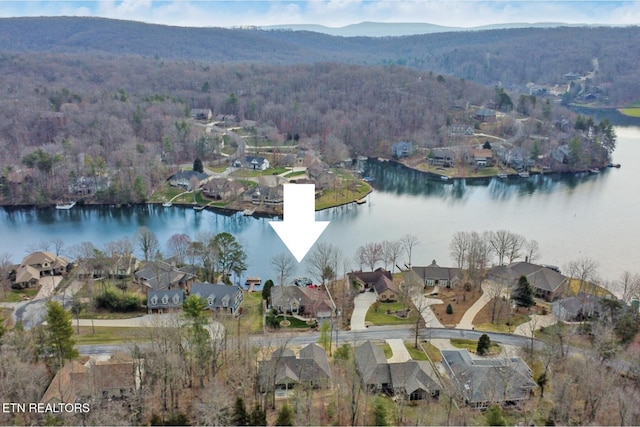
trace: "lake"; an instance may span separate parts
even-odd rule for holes
[[[562,266],[581,257],[590,257],[598,262],[600,276],[614,280],[625,270],[640,272],[638,265],[640,232],[640,127],[617,127],[618,145],[612,160],[623,165],[620,169],[608,168],[601,173],[576,176],[533,176],[529,179],[440,181],[406,169],[391,162],[369,162],[366,173],[373,177],[375,190],[364,205],[350,205],[318,212],[317,219],[332,221],[319,241],[335,243],[351,261],[347,267],[358,268],[353,259],[357,247],[368,242],[397,239],[408,233],[416,235],[422,243],[414,250],[413,265],[424,265],[435,259],[441,266],[452,266],[448,248],[452,235],[458,231],[482,231],[506,229],[538,241],[542,257],[538,262]],[[287,251],[268,223],[269,219],[257,219],[239,214],[227,216],[208,211],[197,212],[185,208],[150,205],[120,208],[77,206],[68,211],[49,209],[0,210],[0,253],[9,252],[16,263],[38,242],[61,237],[65,242],[65,250],[77,242],[90,241],[99,247],[106,242],[133,235],[138,227],[145,225],[154,231],[163,245],[174,233],[185,233],[195,239],[200,232],[231,232],[245,245],[249,258],[248,276],[275,277],[269,261],[272,254]],[[304,260],[296,274],[306,275]]]

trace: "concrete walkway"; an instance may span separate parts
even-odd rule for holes
[[[354,307],[350,323],[350,330],[362,330],[366,329],[365,320],[366,314],[369,308],[376,300],[376,296],[374,292],[365,292],[358,295],[354,298]]]
[[[461,320],[456,326],[457,329],[473,329],[474,327],[473,321],[475,317],[478,313],[484,306],[490,302],[491,296],[495,294],[490,287],[498,286],[490,282],[486,281],[482,283],[482,289],[483,293],[479,299],[465,312]]]
[[[385,339],[386,343],[391,347],[392,353],[392,357],[386,360],[390,363],[400,363],[408,361],[412,359],[404,343],[404,339]]]
[[[543,327],[547,327],[557,323],[557,320],[553,314],[539,315],[534,314],[530,316],[531,320],[520,325],[515,329],[514,334],[520,335],[522,336],[531,337],[533,332]]]
[[[439,304],[443,304],[443,301],[439,299],[426,297],[422,294],[412,295],[412,300],[414,304],[421,312],[421,314],[425,322],[425,327],[430,328],[442,328],[444,327],[438,319],[431,308],[431,305]]]

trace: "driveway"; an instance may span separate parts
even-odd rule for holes
[[[482,287],[483,293],[479,299],[466,311],[461,320],[456,326],[457,329],[473,329],[474,327],[473,321],[475,317],[478,313],[485,305],[489,303],[491,298],[490,295],[496,294],[488,288],[492,286],[498,286],[486,281],[482,283]]]
[[[360,294],[354,298],[354,307],[352,315],[350,324],[350,328],[352,331],[357,330],[366,330],[365,321],[366,314],[369,308],[376,300],[376,296],[374,292],[365,292]]]
[[[438,320],[430,306],[437,304],[443,304],[443,301],[439,299],[425,297],[423,294],[412,295],[412,300],[415,307],[417,307],[425,322],[425,327],[430,328],[442,328],[444,327],[439,320]]]
[[[529,321],[524,323],[515,328],[514,334],[531,337],[533,332],[543,327],[547,327],[557,323],[557,319],[553,314],[541,315],[532,314]]]
[[[404,343],[404,339],[386,339],[387,344],[391,347],[392,353],[392,357],[386,360],[390,363],[400,363],[408,361],[412,359]]]

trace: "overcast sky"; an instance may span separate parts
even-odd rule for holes
[[[640,24],[640,1],[580,0],[551,1],[545,0],[488,1],[466,0],[325,0],[300,1],[280,0],[184,0],[162,1],[142,0],[100,1],[30,0],[14,1],[0,0],[0,17],[31,16],[95,16],[181,26],[210,27],[226,27],[248,25],[305,24],[319,24],[335,27],[366,21],[385,22],[413,22],[430,23],[448,26],[469,27],[490,24],[552,22],[619,25]]]

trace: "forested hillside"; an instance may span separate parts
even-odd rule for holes
[[[596,71],[589,84],[602,93],[601,103],[620,106],[636,100],[640,91],[640,79],[635,71],[640,58],[640,29],[636,27],[620,28],[588,27],[540,28],[456,32],[400,37],[374,38],[361,37],[345,38],[309,32],[208,28],[181,28],[93,18],[10,18],[0,20],[0,51],[26,51],[71,53],[92,52],[211,62],[290,64],[329,61],[368,65],[395,64],[446,75],[451,75],[489,85],[501,84],[508,89],[523,89],[528,82],[539,84],[566,83],[562,76],[571,72],[583,75],[590,71]]]

